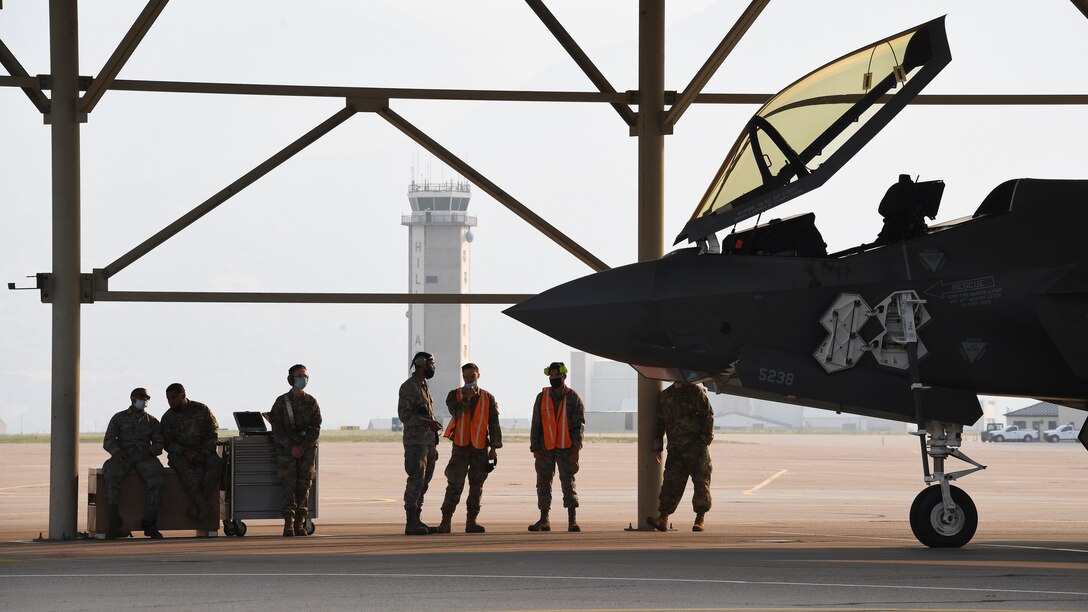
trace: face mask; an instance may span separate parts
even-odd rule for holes
[[[139,411],[143,411],[146,406],[146,400],[142,399],[136,399],[133,403],[133,408]]]
[[[434,377],[436,370],[433,368],[429,367],[425,369],[425,377],[426,379],[430,379]]]
[[[294,378],[293,387],[300,390],[305,388],[309,380],[305,377],[297,376]]]
[[[550,384],[553,389],[557,389],[562,388],[563,384],[563,378],[550,378]]]

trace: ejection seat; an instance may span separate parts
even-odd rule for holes
[[[914,182],[909,175],[901,174],[897,183],[890,186],[881,201],[878,209],[884,220],[884,224],[873,246],[877,246],[896,243],[923,235],[927,229],[925,218],[934,219],[938,211],[944,187],[943,181]]]

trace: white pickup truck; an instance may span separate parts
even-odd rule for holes
[[[1070,441],[1076,441],[1080,432],[1071,425],[1065,425],[1057,428],[1045,431],[1043,435],[1045,440],[1049,442]]]
[[[1016,441],[1031,442],[1036,439],[1035,431],[1030,429],[1021,429],[1018,425],[1007,426],[1002,429],[989,432],[989,440],[993,442]]]

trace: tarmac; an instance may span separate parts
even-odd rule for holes
[[[963,451],[990,468],[958,482],[973,498],[980,514],[978,533],[963,549],[927,549],[913,538],[907,519],[910,503],[923,485],[917,440],[910,435],[719,434],[712,449],[715,471],[706,533],[691,533],[690,491],[673,517],[674,532],[625,531],[636,518],[636,444],[612,439],[591,439],[583,451],[578,483],[582,533],[528,533],[525,527],[536,519],[535,477],[525,441],[510,439],[485,487],[480,519],[488,533],[465,534],[463,500],[450,535],[404,536],[402,448],[398,443],[329,443],[322,446],[317,532],[308,538],[280,538],[280,521],[251,520],[245,537],[194,538],[183,532],[166,532],[167,540],[76,541],[56,542],[35,540],[48,526],[48,445],[0,443],[0,572],[0,610],[184,609],[198,606],[237,610],[854,610],[1088,610],[1088,454],[1079,444],[965,443]],[[437,523],[445,480],[438,472],[426,499],[423,520]],[[107,457],[96,444],[83,444],[80,450],[81,500],[88,469]],[[554,486],[553,529],[566,525],[558,483]],[[79,528],[85,528],[85,507],[80,507]],[[440,467],[449,455],[444,440]]]

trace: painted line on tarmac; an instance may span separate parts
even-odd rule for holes
[[[890,608],[885,605],[880,605],[876,608],[743,608],[602,608],[555,610],[507,610],[503,612],[840,612],[847,610],[862,612],[948,612],[949,608]],[[1049,612],[1045,610],[1033,610],[985,608],[955,608],[956,612]]]
[[[50,483],[42,483],[38,484],[20,485],[0,488],[0,492],[4,492],[19,489],[35,488],[39,488],[48,487]]]
[[[334,573],[330,572],[208,573],[125,573],[10,574],[0,574],[0,579],[37,578],[53,579],[63,578],[229,578],[394,578],[417,579],[422,578],[445,579],[542,580],[557,580],[590,582],[671,583],[801,587],[955,592],[972,592],[1041,595],[1065,595],[1088,596],[1088,591],[1070,591],[965,587],[835,583],[678,578],[538,575],[437,574],[417,573]]]
[[[750,496],[755,495],[755,493],[769,484],[781,476],[788,472],[788,469],[783,469],[769,477],[759,484],[754,487],[743,492],[746,495]]]
[[[963,567],[1012,567],[1024,569],[1048,569],[1059,570],[1088,571],[1088,563],[1060,562],[1048,562],[997,560],[990,561],[980,560],[930,560],[908,559],[851,560],[833,559],[817,559],[815,560],[804,560],[803,562],[854,564],[915,565]]]
[[[982,547],[1003,548],[1050,551],[1061,552],[1068,552],[1088,554],[1088,550],[1061,548],[1043,547],[1037,546],[1015,545],[991,544],[978,544]]]

